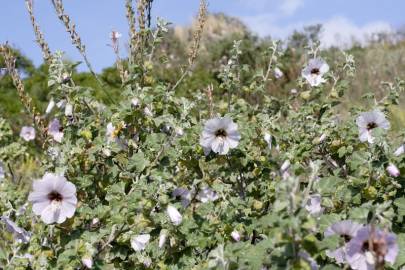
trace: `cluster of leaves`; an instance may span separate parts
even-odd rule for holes
[[[73,106],[73,114],[66,116],[63,110],[55,109],[52,114],[44,117],[45,122],[56,117],[62,122],[64,136],[61,143],[37,138],[35,151],[28,151],[26,145],[2,118],[0,122],[0,157],[6,165],[6,178],[0,182],[0,210],[32,235],[28,243],[17,242],[6,230],[1,232],[0,266],[9,269],[81,269],[84,258],[91,258],[95,269],[260,269],[311,269],[314,263],[329,269],[341,269],[339,265],[325,255],[325,251],[335,249],[340,243],[337,237],[324,238],[324,230],[335,222],[348,219],[364,224],[374,223],[378,226],[396,233],[400,251],[393,269],[398,269],[405,264],[405,191],[405,156],[393,156],[394,149],[403,143],[404,134],[375,131],[375,144],[360,143],[354,119],[363,111],[379,107],[386,113],[397,104],[404,83],[399,80],[387,87],[386,98],[374,103],[374,95],[365,96],[366,104],[375,103],[372,108],[353,107],[342,112],[345,92],[350,91],[355,66],[350,55],[343,55],[343,61],[335,65],[327,76],[328,83],[312,88],[296,77],[299,93],[276,98],[265,91],[272,76],[265,76],[267,71],[283,65],[277,44],[267,47],[264,67],[240,63],[245,54],[240,42],[234,42],[229,53],[229,59],[221,66],[216,78],[218,87],[214,87],[214,104],[203,89],[212,81],[206,81],[191,95],[185,96],[181,87],[174,91],[170,82],[153,77],[154,67],[148,57],[159,43],[146,45],[140,58],[143,62],[128,66],[130,78],[122,83],[119,98],[114,98],[106,104],[98,99],[93,88],[81,85],[72,74],[72,65],[63,61],[63,54],[59,52],[52,55],[47,84],[50,96],[56,101],[64,101]],[[19,166],[18,159],[36,160],[35,177],[40,178],[46,171],[62,174],[77,187],[78,204],[75,215],[62,224],[46,225],[32,212],[31,205],[26,203],[30,187],[31,177],[21,180],[13,168]],[[238,124],[241,140],[237,148],[224,155],[206,154],[198,143],[204,122],[212,117],[211,110],[217,115],[230,117]],[[318,216],[311,215],[305,207],[312,194],[321,194],[323,213]],[[150,234],[151,238],[143,251],[133,251],[130,239],[139,234]],[[218,194],[217,201],[201,202],[194,194],[208,186]],[[179,187],[193,191],[188,206],[171,194]],[[166,211],[168,204],[176,207],[183,217],[180,225],[173,224]],[[394,178],[385,171],[389,163],[397,164],[402,176]],[[280,168],[287,159],[290,163],[287,177]],[[113,138],[106,132],[109,122],[114,126]],[[168,236],[163,246],[158,243],[163,232]],[[238,232],[240,239],[231,236],[234,231]],[[265,140],[265,133],[271,134],[271,140]]]

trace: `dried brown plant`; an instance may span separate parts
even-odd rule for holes
[[[17,90],[20,99],[25,109],[29,114],[32,118],[34,123],[41,132],[41,136],[45,137],[46,131],[46,126],[37,109],[33,103],[32,99],[25,90],[25,88],[20,76],[15,66],[16,60],[15,56],[12,53],[12,51],[8,44],[0,44],[0,52],[4,59],[8,73],[11,76],[13,83]]]
[[[199,10],[198,17],[198,21],[196,29],[193,35],[193,42],[190,51],[188,59],[188,65],[183,72],[180,78],[175,84],[170,91],[174,91],[180,84],[185,78],[187,75],[192,69],[196,59],[198,55],[199,47],[200,49],[201,40],[206,20],[207,16],[207,4],[206,0],[200,0]]]
[[[51,52],[48,44],[45,40],[44,36],[37,22],[33,12],[33,0],[26,0],[26,5],[34,32],[35,33],[36,41],[38,44],[42,51],[43,56],[45,63],[49,63],[51,56]]]

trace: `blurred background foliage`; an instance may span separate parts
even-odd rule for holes
[[[203,85],[213,84],[215,97],[221,97],[222,93],[219,87],[221,81],[218,77],[220,67],[227,63],[234,40],[242,40],[241,47],[243,53],[240,59],[241,65],[252,66],[241,76],[241,80],[252,80],[254,74],[249,73],[249,70],[266,66],[269,57],[266,53],[272,42],[271,37],[260,38],[249,30],[240,20],[221,14],[213,14],[208,17],[202,40],[200,56],[193,69],[193,76],[188,76],[176,91],[180,95],[191,97]],[[356,74],[350,83],[353,87],[347,95],[347,102],[366,105],[361,97],[364,93],[373,92],[377,99],[384,89],[382,81],[392,81],[392,78],[405,78],[405,42],[404,35],[399,32],[394,37],[384,34],[375,35],[367,47],[355,44],[345,52],[353,55],[356,63]],[[291,88],[301,92],[297,80],[306,61],[305,47],[317,41],[322,29],[321,25],[306,26],[302,32],[296,31],[285,40],[280,43],[283,49],[283,54],[279,59],[279,67],[285,75],[281,78],[276,80],[273,75],[273,79],[267,86],[266,92],[275,96],[290,95]],[[153,63],[151,85],[156,79],[174,84],[178,79],[182,70],[186,66],[189,49],[187,45],[191,43],[194,23],[190,26],[186,27],[177,26],[170,29],[157,54],[159,61]],[[43,113],[50,99],[46,78],[48,68],[45,64],[35,67],[31,60],[17,49],[14,50],[17,57],[16,66],[24,78],[26,89],[36,104]],[[79,85],[95,89],[94,95],[105,103],[109,103],[108,95],[119,103],[121,88],[121,81],[117,68],[113,65],[102,70],[100,76],[105,84],[105,92],[89,72],[78,72],[76,68],[78,63],[72,63],[72,77]],[[24,113],[10,77],[2,71],[0,79],[0,116],[13,120],[11,124],[13,130],[18,130],[20,125],[32,122]],[[344,56],[339,48],[327,48],[320,53],[332,67],[337,63],[341,63]],[[401,109],[392,110],[392,123],[396,129],[405,127],[405,107]],[[259,102],[248,89],[238,89],[242,95],[252,102]],[[3,60],[0,55],[0,67],[4,67]],[[401,103],[405,105],[402,99]]]

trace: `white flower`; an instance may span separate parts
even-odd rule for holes
[[[277,67],[274,69],[274,75],[276,79],[279,79],[283,77],[284,75],[282,71]]]
[[[314,58],[316,59],[310,59],[308,64],[302,71],[302,75],[307,81],[311,86],[318,86],[326,81],[323,77],[323,75],[329,71],[329,67],[328,65],[323,59],[319,58]]]
[[[234,238],[234,241],[239,242],[241,238],[240,233],[238,231],[234,230],[233,232],[232,230],[231,236],[233,240]]]
[[[63,223],[67,218],[71,218],[75,213],[77,201],[76,194],[76,188],[74,184],[66,180],[65,177],[50,173],[46,173],[41,179],[33,182],[33,190],[29,195],[28,200],[33,204],[32,208],[34,213],[41,216],[42,221],[48,224],[55,223]]]
[[[0,221],[2,221],[5,225],[7,230],[14,235],[17,241],[24,243],[28,243],[31,237],[31,233],[28,232],[22,228],[21,228],[15,223],[12,220],[5,216],[1,216],[3,217],[0,217]]]
[[[295,95],[298,93],[298,90],[294,88],[295,89],[291,89],[290,92],[290,94]]]
[[[268,145],[268,147],[271,151],[272,147],[272,136],[268,133],[266,132],[264,135],[264,139]]]
[[[405,153],[405,144],[403,145],[401,145],[394,153],[395,156],[399,156]]]
[[[167,232],[166,230],[162,230],[159,237],[159,248],[161,248],[165,245],[167,238]]]
[[[375,109],[375,110],[367,112],[362,113],[357,117],[356,121],[359,131],[359,138],[361,142],[366,142],[367,140],[370,144],[374,143],[374,138],[371,133],[373,129],[377,128],[381,128],[387,130],[390,128],[390,124],[386,119],[384,113],[377,109]]]
[[[400,172],[398,168],[393,164],[391,162],[387,168],[387,170],[390,175],[390,176],[394,177],[398,177],[400,174]]]
[[[149,242],[150,238],[150,234],[141,234],[136,236],[135,236],[131,238],[131,247],[136,251],[141,251],[145,249],[148,242]]]
[[[93,265],[93,261],[92,257],[88,256],[84,256],[81,261],[82,261],[82,264],[89,269],[91,269]]]
[[[27,142],[35,139],[36,133],[34,127],[28,126],[23,126],[20,132],[20,137],[27,141]]]
[[[65,109],[65,116],[72,116],[73,114],[73,108],[72,104],[68,103],[67,102]]]
[[[182,220],[182,216],[179,212],[174,206],[170,205],[167,208],[167,213],[172,223],[177,226],[181,224]]]
[[[48,114],[51,112],[55,105],[55,103],[53,99],[54,98],[52,98],[49,103],[46,109],[45,113]]]
[[[317,215],[321,213],[322,213],[323,209],[321,206],[321,195],[317,194],[313,194],[315,195],[311,195],[309,200],[308,200],[306,205],[305,208],[311,215]]]
[[[233,122],[231,118],[225,117],[223,118],[215,118],[208,120],[205,124],[202,134],[200,138],[200,143],[204,150],[205,151],[209,149],[216,153],[222,155],[226,155],[229,151],[229,150],[237,147],[241,137],[239,133],[237,124]]]
[[[48,128],[48,134],[53,137],[53,139],[57,142],[61,143],[62,140],[64,135],[62,131],[62,127],[58,119],[54,119],[49,123]]]
[[[201,201],[202,203],[206,203],[212,201],[212,202],[218,199],[219,198],[216,192],[211,189],[208,187],[204,187],[202,190],[201,189],[197,195],[197,199]]]

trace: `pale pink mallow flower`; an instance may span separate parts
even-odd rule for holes
[[[58,119],[54,119],[49,123],[48,128],[48,133],[56,142],[61,143],[63,138],[64,134],[62,131],[62,127],[59,120]]]
[[[193,192],[188,190],[189,189],[185,188],[179,187],[180,188],[176,188],[172,193],[172,197],[177,197],[181,198],[182,204],[183,207],[187,207],[190,203],[192,199]]]
[[[344,244],[341,246],[333,250],[326,250],[326,255],[331,258],[335,258],[336,262],[342,264],[346,262],[346,255],[347,243],[357,234],[358,230],[364,226],[354,222],[350,220],[345,220],[333,224],[325,230],[324,235],[326,237],[330,237],[334,235],[338,235],[343,240]]]
[[[356,121],[359,131],[359,138],[361,142],[367,142],[371,144],[374,143],[375,138],[372,135],[372,131],[377,128],[381,128],[387,131],[390,127],[390,123],[389,122],[385,117],[384,113],[377,109],[374,109],[376,110],[361,113],[357,118]]]
[[[228,117],[224,117],[222,118],[214,118],[209,120],[205,123],[203,131],[200,138],[200,144],[203,148],[205,152],[209,150],[214,152],[220,155],[226,155],[229,151],[229,150],[237,147],[241,138],[241,136],[238,130],[238,124],[234,123],[232,119]]]
[[[36,133],[34,127],[28,126],[23,126],[20,132],[20,137],[26,141],[28,141],[27,142],[35,139]]]
[[[347,250],[346,259],[352,269],[357,270],[374,270],[377,264],[389,264],[393,265],[395,262],[399,252],[399,248],[396,235],[393,233],[389,233],[376,228],[372,228],[371,226],[367,226],[358,230],[355,237],[353,237],[347,245]]]
[[[76,188],[74,184],[66,180],[66,177],[50,173],[46,173],[41,179],[33,182],[33,190],[29,195],[28,199],[32,204],[33,212],[37,215],[41,216],[42,221],[47,224],[56,223],[63,223],[67,218],[71,218],[75,212],[77,203]]]
[[[309,84],[314,87],[314,86],[318,86],[327,81],[323,78],[323,75],[329,71],[329,66],[323,59],[319,58],[313,58],[315,59],[310,59],[307,66],[302,70],[302,77],[306,79]]]

